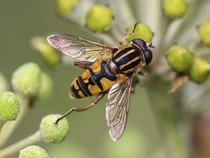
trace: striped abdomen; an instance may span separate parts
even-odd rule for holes
[[[112,85],[116,83],[116,75],[112,74],[109,69],[108,66],[107,61],[99,60],[98,60],[95,62],[86,70],[77,78],[73,81],[71,87],[71,91],[72,91],[70,95],[73,97],[80,98],[82,98],[90,96],[104,92],[108,91],[112,86]]]

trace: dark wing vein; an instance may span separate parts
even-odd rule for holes
[[[132,86],[132,78],[128,78],[124,83],[120,84],[116,83],[110,90],[108,96],[108,101],[106,105],[106,116],[107,124],[109,128],[109,133],[111,138],[115,141],[119,139],[122,135],[124,132],[126,125],[129,108],[130,102],[130,97]]]
[[[69,35],[59,34],[55,34],[48,36],[47,40],[51,46],[52,46],[60,51],[64,54],[78,61],[88,61],[93,62],[98,59],[103,57],[103,55],[104,55],[111,52],[113,49],[113,48],[107,45],[100,43],[95,42],[81,38],[81,37]]]

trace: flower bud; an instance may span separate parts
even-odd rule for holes
[[[174,45],[170,47],[167,52],[167,55],[166,55],[168,63],[172,70],[174,70],[176,72],[180,73],[187,72],[193,60],[193,56],[191,52],[186,48],[182,46],[178,45]]]
[[[29,146],[25,148],[20,151],[19,158],[49,158],[49,156],[47,152],[42,148],[38,146],[32,145],[33,146]]]
[[[15,120],[17,117],[20,111],[20,104],[18,99],[14,93],[10,92],[7,91],[7,92],[0,93],[0,120],[2,121]]]
[[[49,75],[43,72],[41,74],[41,84],[37,95],[37,99],[42,100],[44,100],[50,97],[51,95],[52,97],[53,87],[53,82]]]
[[[80,0],[57,0],[57,4],[56,8],[57,6],[57,12],[60,14],[58,15],[65,16],[66,16],[70,14],[75,7],[79,4]]]
[[[37,93],[39,89],[41,81],[41,73],[40,69],[36,64],[31,62],[32,63],[27,63],[23,65],[16,69],[12,76],[11,83],[12,81],[12,85],[14,89],[14,90],[26,96],[35,96]]]
[[[205,81],[208,77],[210,73],[210,65],[206,59],[201,57],[194,57],[194,58],[189,70],[189,76],[191,80],[197,83],[201,83]]]
[[[7,81],[3,74],[0,72],[0,92],[4,92],[4,91],[8,90],[8,88],[9,86]]]
[[[210,21],[207,21],[203,23],[198,26],[197,29],[198,34],[201,40],[205,45],[210,46]]]
[[[85,24],[87,28],[95,32],[100,32],[106,30],[111,24],[113,18],[111,9],[109,7],[101,5],[93,5],[88,11],[86,15],[86,20]]]
[[[56,124],[56,120],[62,115],[54,114],[50,114],[52,115],[45,116],[42,120],[40,126],[41,134],[44,141],[48,143],[54,143],[52,144],[60,143],[67,135],[69,130],[69,126],[68,122],[66,118],[64,118],[61,120]]]
[[[37,50],[38,50],[39,55],[40,54],[44,61],[48,66],[53,68],[59,65],[60,63],[61,57],[61,53],[59,52],[47,43],[46,39],[41,37],[34,37],[33,39],[32,37],[31,43],[33,47]]]
[[[187,4],[185,0],[163,0],[162,3],[162,7],[164,12],[168,17],[175,18],[179,17],[184,15],[187,10]]]
[[[131,34],[131,36],[128,37],[127,40],[129,42],[136,38],[140,38],[147,42],[151,42],[151,41],[153,37],[153,33],[148,25],[142,23],[138,23],[135,29],[135,31],[134,28],[135,25],[131,25],[128,29],[126,34],[128,35]],[[134,30],[134,32],[132,35],[133,29]]]

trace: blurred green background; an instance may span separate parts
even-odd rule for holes
[[[48,73],[53,79],[55,84],[53,97],[47,101],[38,103],[29,111],[27,115],[18,127],[6,145],[11,144],[33,133],[38,129],[41,118],[47,114],[56,113],[63,113],[72,106],[83,106],[93,100],[93,98],[78,100],[69,99],[68,94],[71,81],[80,74],[82,70],[73,66],[55,71],[47,69],[37,52],[31,47],[30,42],[31,38],[35,36],[46,36],[50,34],[59,32],[64,33],[73,34],[87,38],[88,36],[85,32],[79,29],[76,25],[57,16],[54,11],[55,6],[54,1],[32,0],[21,0],[17,1],[3,0],[0,3],[0,69],[9,81],[14,70],[21,65],[27,62],[35,62],[40,66],[42,70]],[[161,131],[150,104],[152,101],[147,95],[144,88],[144,84],[140,83],[135,88],[135,93],[131,98],[131,105],[127,127],[123,137],[117,142],[113,142],[109,137],[105,117],[105,109],[106,97],[95,108],[83,113],[75,113],[68,117],[70,125],[70,131],[68,137],[61,143],[56,145],[52,145],[44,143],[38,143],[46,149],[52,158],[62,157],[63,158],[72,157],[77,158],[118,157],[127,157],[131,158],[144,157],[164,157],[163,146],[164,141],[162,137]],[[157,91],[160,95],[167,95],[167,89],[162,88],[161,94]],[[160,99],[159,102],[161,104],[165,102]],[[18,153],[13,156],[17,157]]]

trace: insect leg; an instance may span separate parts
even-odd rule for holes
[[[89,104],[83,107],[75,107],[70,109],[60,117],[56,120],[55,124],[58,124],[59,121],[70,114],[71,113],[75,111],[78,112],[85,111],[90,108],[96,105],[103,97],[106,93],[99,93],[101,94],[97,95],[97,97]]]
[[[147,73],[142,71],[140,71],[139,70],[138,75],[143,76],[147,76]]]
[[[82,68],[86,68],[90,67],[90,64],[91,66],[93,62],[85,61],[75,61],[74,64],[76,66],[78,66]]]
[[[124,41],[128,38],[134,34],[136,28],[139,23],[140,22],[136,22],[135,24],[132,32],[125,36],[120,40],[119,45],[123,45],[123,41]]]

